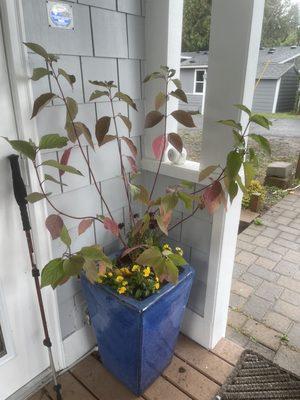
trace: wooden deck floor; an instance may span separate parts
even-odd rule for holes
[[[220,341],[213,351],[208,351],[184,336],[180,336],[172,362],[162,375],[141,397],[137,397],[130,392],[110,374],[94,356],[90,355],[59,378],[63,388],[63,400],[190,400],[211,400],[232,370],[244,349],[224,338]],[[56,400],[50,384],[29,399],[31,400]]]

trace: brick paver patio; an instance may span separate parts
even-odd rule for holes
[[[290,371],[300,375],[300,190],[295,193],[290,194],[261,217],[263,225],[251,225],[239,235],[238,239],[235,265],[232,284],[228,324],[227,337],[246,348],[252,348]]]

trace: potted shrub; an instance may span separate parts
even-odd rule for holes
[[[238,123],[232,120],[218,121],[234,129],[235,146],[228,154],[226,165],[216,165],[205,168],[199,175],[199,182],[207,181],[199,189],[193,190],[194,184],[184,181],[175,186],[169,186],[159,198],[153,197],[164,155],[164,151],[169,143],[182,153],[183,144],[179,134],[167,132],[167,118],[173,118],[187,127],[195,127],[191,114],[181,110],[174,110],[169,114],[167,105],[170,96],[188,102],[179,79],[175,78],[175,70],[164,66],[144,79],[145,85],[154,80],[161,81],[165,91],[160,91],[155,98],[155,109],[147,114],[145,120],[145,129],[151,128],[164,120],[164,132],[153,141],[153,153],[159,161],[157,171],[150,190],[137,183],[138,169],[136,158],[138,151],[132,140],[119,129],[117,121],[122,121],[125,130],[131,131],[131,123],[128,117],[115,111],[115,101],[122,101],[137,112],[136,104],[127,94],[120,92],[114,82],[90,81],[96,87],[89,100],[104,98],[110,103],[111,113],[98,119],[93,133],[81,122],[76,119],[78,108],[76,101],[70,97],[66,97],[62,89],[61,80],[65,80],[73,87],[76,81],[75,76],[57,67],[58,57],[49,53],[38,44],[27,43],[27,48],[41,56],[47,67],[34,69],[32,78],[33,82],[48,76],[56,85],[57,91],[42,94],[34,101],[32,119],[54,99],[59,97],[66,109],[65,137],[54,133],[42,136],[38,142],[6,139],[14,149],[31,161],[41,191],[28,194],[27,202],[47,201],[54,211],[44,222],[53,240],[61,240],[66,248],[61,257],[52,260],[42,269],[41,282],[42,287],[51,285],[53,289],[75,276],[80,276],[89,311],[98,342],[100,355],[105,366],[137,395],[141,394],[163,370],[171,360],[185,307],[187,303],[194,273],[192,267],[186,264],[181,248],[172,249],[167,242],[167,233],[205,207],[212,214],[222,204],[226,207],[228,194],[231,202],[240,190],[247,190],[239,174],[242,165],[246,176],[246,185],[254,175],[253,163],[257,159],[253,150],[246,147],[247,128],[251,122],[269,128],[270,122],[261,115],[254,114],[244,105],[236,105],[240,110],[248,114],[249,120],[245,129]],[[104,203],[105,215],[76,216],[63,212],[55,206],[45,188],[46,181],[64,185],[64,173],[82,175],[77,168],[68,164],[71,148],[69,143],[78,145],[94,185],[95,195]],[[129,209],[129,227],[125,236],[124,221],[115,220],[95,177],[94,172],[83,150],[82,143],[83,137],[93,150],[96,146],[103,146],[110,141],[117,141],[120,168]],[[64,222],[63,217],[78,219],[78,235],[83,235],[94,223],[101,224],[119,240],[122,249],[117,255],[105,254],[100,243],[89,245],[73,253],[71,239]],[[41,150],[64,149],[61,159],[41,161]],[[180,222],[172,223],[172,213],[179,202],[187,209],[187,214]],[[60,181],[42,171],[43,165],[59,171]],[[253,138],[268,152],[269,148],[268,141],[261,136],[252,134]],[[127,145],[132,155],[124,157],[121,144]],[[133,202],[137,202],[142,210],[140,215],[133,212]],[[114,124],[115,135],[108,134],[110,124]],[[129,175],[124,162],[126,158],[131,169]]]

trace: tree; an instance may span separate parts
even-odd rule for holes
[[[262,36],[261,45],[268,47],[284,45],[300,44],[300,32],[298,26],[298,6],[292,4],[291,0],[266,0]],[[182,50],[187,51],[207,50],[209,47],[209,41],[211,14],[211,0],[185,0],[183,19],[183,27]]]

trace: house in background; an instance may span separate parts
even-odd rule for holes
[[[279,112],[288,112],[293,110],[299,83],[300,57],[300,46],[292,46],[290,47],[280,47],[267,49],[261,48],[259,54],[259,59],[256,77],[256,85],[252,109],[256,112],[272,113]],[[208,51],[182,53],[181,62],[181,78],[183,89],[187,94],[189,104],[181,102],[180,107],[187,110],[204,112],[206,87],[206,78],[208,69],[209,55]],[[226,71],[224,71],[224,79],[226,79]]]

